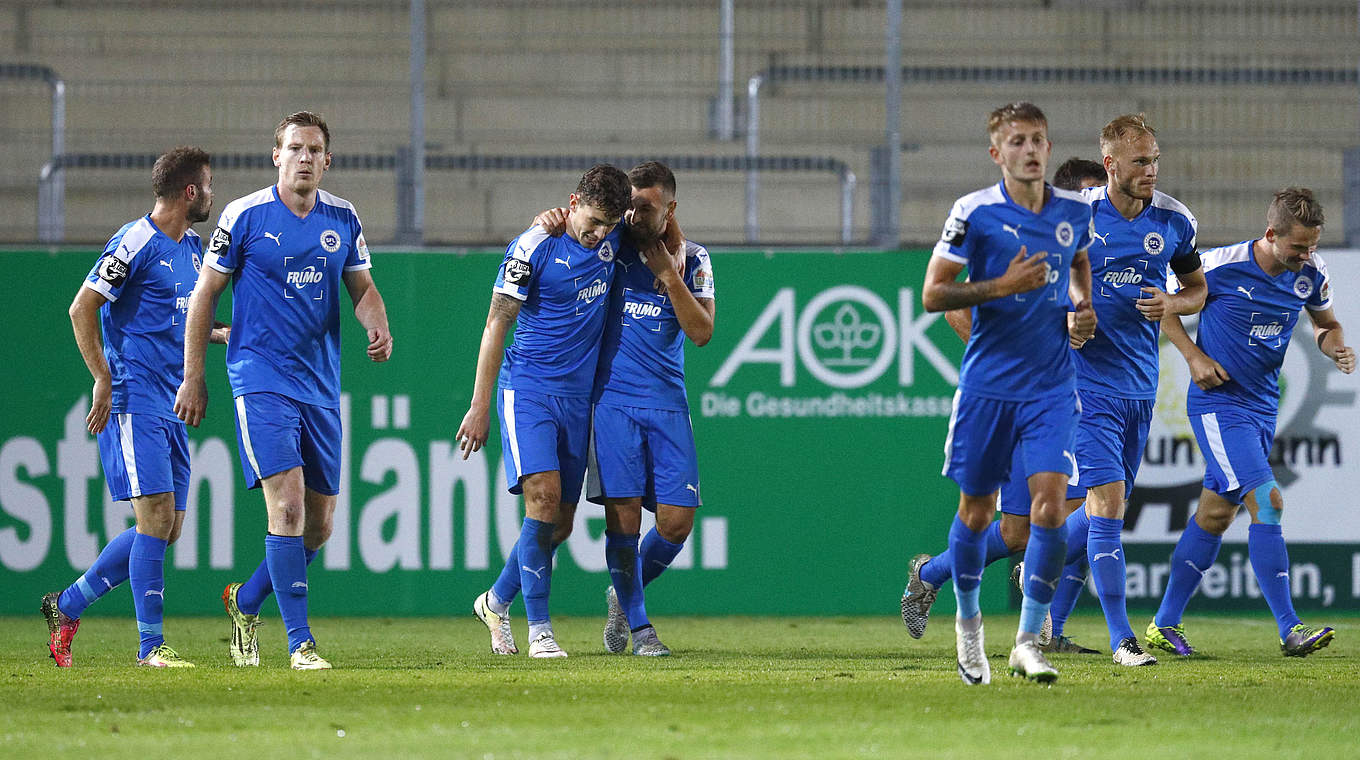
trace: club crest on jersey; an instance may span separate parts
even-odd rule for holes
[[[199,255],[196,251],[192,255],[192,262],[194,267],[197,272],[201,271],[201,260]]]
[[[613,261],[615,257],[615,252],[612,246],[612,243],[607,240],[603,242],[598,251],[598,256],[600,260],[607,263]]]
[[[115,288],[120,287],[126,280],[129,270],[129,265],[110,252],[102,257],[97,266],[97,276]]]
[[[1295,281],[1293,287],[1294,292],[1300,299],[1306,299],[1311,296],[1314,290],[1313,282],[1307,276],[1300,276]]]
[[[1074,232],[1073,227],[1068,221],[1062,221],[1055,227],[1055,238],[1060,246],[1065,247],[1072,245],[1074,238]]]
[[[1143,241],[1143,245],[1146,252],[1152,255],[1158,255],[1164,250],[1165,242],[1163,236],[1156,232],[1149,232],[1145,237]]]
[[[329,253],[334,253],[338,251],[341,245],[341,238],[338,232],[328,229],[321,233],[319,241],[323,249]]]

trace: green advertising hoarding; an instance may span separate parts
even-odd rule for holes
[[[714,256],[718,293],[717,331],[708,347],[688,349],[688,372],[705,502],[685,551],[651,593],[657,613],[893,614],[900,594],[907,552],[940,548],[956,496],[939,470],[960,345],[937,315],[922,315],[918,295],[926,258],[923,253],[718,253]],[[464,614],[473,596],[491,583],[519,532],[521,502],[506,492],[498,439],[464,463],[453,438],[470,398],[475,358],[499,253],[375,253],[375,278],[385,298],[395,339],[394,358],[381,366],[365,360],[363,334],[343,306],[343,417],[347,431],[341,493],[333,537],[313,566],[312,608],[330,614]],[[25,294],[2,307],[19,353],[0,370],[7,393],[0,444],[0,613],[29,613],[41,592],[63,587],[88,566],[104,543],[131,523],[130,507],[109,502],[93,438],[83,431],[90,385],[64,313],[96,253],[1,253]],[[194,470],[190,512],[182,537],[167,556],[167,610],[177,613],[212,613],[224,583],[244,578],[262,558],[265,521],[261,494],[244,488],[221,346],[209,350],[211,404],[203,427],[190,431]],[[558,554],[553,597],[554,612],[599,614],[606,584],[601,509],[583,504],[574,535]],[[1004,605],[1004,590],[997,584],[990,601]],[[114,615],[129,605],[105,604]],[[218,316],[230,318],[226,299]]]

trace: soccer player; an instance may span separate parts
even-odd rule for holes
[[[191,225],[207,220],[212,202],[210,155],[198,148],[181,146],[159,156],[152,169],[153,211],[124,225],[112,237],[69,308],[76,344],[95,382],[86,428],[96,435],[106,480],[113,500],[131,500],[136,523],[105,546],[92,566],[63,592],[44,595],[40,608],[49,626],[49,650],[58,667],[72,666],[71,645],[85,608],[108,591],[130,579],[139,636],[138,665],[161,667],[194,667],[163,642],[164,558],[166,547],[178,538],[187,506],[190,465],[186,430],[173,411],[175,389],[181,376],[186,305],[200,269],[201,240]],[[214,329],[213,342],[225,342],[226,330]]]
[[[1062,575],[1077,578],[1082,561],[1088,561],[1109,631],[1110,650],[1115,663],[1127,666],[1155,665],[1156,659],[1142,648],[1128,620],[1125,599],[1126,573],[1121,539],[1125,509],[1141,461],[1153,413],[1159,373],[1158,330],[1164,315],[1196,313],[1203,305],[1206,288],[1196,245],[1197,223],[1190,211],[1177,200],[1156,189],[1160,153],[1155,133],[1142,114],[1126,114],[1113,119],[1101,130],[1100,143],[1108,183],[1084,192],[1093,209],[1092,240],[1090,252],[1094,286],[1093,301],[1101,329],[1075,353],[1081,414],[1076,441],[1080,467],[1078,484],[1066,493],[1074,510],[1067,520],[1069,566]],[[1059,634],[1081,588],[1075,580],[1067,581],[1053,623]],[[1165,292],[1168,266],[1183,286],[1175,295]],[[1084,497],[1085,508],[1076,508]]]
[[[1026,549],[1029,534],[1030,496],[1019,447],[1013,455],[1011,476],[999,492],[1000,520],[992,522],[987,528],[984,564],[988,565]],[[901,615],[910,635],[917,639],[923,635],[931,608],[943,583],[951,577],[952,555],[947,549],[939,555],[919,554],[909,564],[909,579],[901,600]],[[1054,187],[1075,191],[1104,184],[1107,176],[1104,167],[1097,162],[1074,157],[1061,164],[1054,174]],[[1047,624],[1040,630],[1039,643],[1045,651],[1084,653],[1096,653],[1093,649],[1083,647],[1056,633]],[[969,341],[972,326],[971,309],[956,309],[945,312],[946,320],[965,344]],[[1079,349],[1082,340],[1070,336],[1070,346]]]
[[[1303,657],[1328,645],[1335,634],[1331,627],[1313,628],[1303,624],[1293,608],[1290,587],[1290,566],[1280,524],[1285,503],[1269,464],[1280,395],[1278,377],[1301,307],[1308,311],[1317,348],[1345,374],[1353,373],[1357,360],[1332,309],[1331,287],[1325,263],[1315,252],[1324,221],[1323,209],[1308,189],[1292,187],[1276,192],[1267,214],[1267,227],[1261,238],[1207,251],[1203,256],[1208,293],[1195,340],[1191,341],[1177,315],[1169,314],[1162,327],[1186,360],[1192,378],[1187,397],[1187,414],[1207,466],[1198,507],[1174,549],[1167,587],[1159,609],[1146,631],[1147,645],[1183,656],[1194,654],[1182,624],[1182,615],[1202,576],[1215,561],[1223,535],[1244,503],[1251,518],[1247,547],[1258,584],[1276,620],[1283,655]]]
[[[278,183],[236,200],[224,209],[211,239],[202,272],[190,304],[184,356],[184,378],[174,406],[181,419],[196,427],[205,413],[207,401],[203,349],[205,336],[221,292],[232,283],[234,324],[227,350],[227,368],[235,403],[238,445],[248,488],[263,487],[268,520],[264,562],[244,584],[229,584],[223,598],[233,626],[230,653],[235,666],[258,666],[258,610],[272,588],[288,638],[291,667],[296,670],[330,669],[330,663],[319,655],[307,618],[308,564],[330,535],[339,478],[341,443],[339,337],[340,285],[344,286],[369,340],[367,354],[375,363],[389,360],[393,345],[384,303],[369,271],[372,263],[354,205],[319,188],[331,160],[329,127],[319,115],[304,111],[285,117],[275,129],[274,163],[278,168]]]
[[[659,162],[645,162],[630,170],[631,208],[626,218],[627,244],[619,254],[594,389],[588,489],[589,500],[606,506],[606,559],[612,583],[607,592],[608,614],[602,638],[608,652],[623,652],[632,636],[634,655],[667,656],[671,651],[660,641],[646,614],[643,589],[671,564],[692,531],[695,509],[701,504],[697,454],[684,383],[684,345],[686,338],[701,347],[711,339],[715,320],[713,268],[705,247],[683,240],[685,262],[682,276],[658,242],[667,231],[680,238],[675,216],[676,181],[670,169]],[[642,506],[655,512],[656,524],[639,545]]]
[[[616,227],[629,204],[628,176],[614,166],[598,165],[587,171],[570,197],[566,236],[554,237],[535,224],[510,243],[496,279],[487,321],[480,343],[472,401],[456,435],[465,458],[486,444],[493,384],[497,386],[502,445],[509,492],[524,495],[526,514],[520,535],[495,585],[474,600],[473,611],[489,628],[493,654],[517,654],[507,610],[515,595],[523,588],[532,658],[566,657],[554,637],[548,610],[553,551],[570,533],[584,478],[589,434],[590,398],[620,238]],[[514,342],[506,349],[504,340],[514,324]]]
[[[1090,241],[1091,207],[1076,193],[1051,187],[1043,179],[1051,150],[1045,114],[1032,103],[1012,103],[992,111],[988,119],[989,155],[1002,171],[1002,182],[958,199],[928,266],[923,293],[923,306],[930,312],[973,307],[972,335],[963,360],[946,449],[945,473],[960,486],[960,503],[949,538],[958,611],[956,619],[958,673],[966,684],[990,683],[978,598],[988,525],[992,520],[997,489],[1009,478],[1014,449],[1019,446],[1031,494],[1031,529],[1025,557],[1027,569],[1019,630],[1008,662],[1012,673],[1045,683],[1058,676],[1037,645],[1037,637],[1058,579],[1064,553],[1064,487],[1074,468],[1072,441],[1078,414],[1070,331],[1088,337],[1095,326],[1086,249]],[[1069,330],[1068,307],[1073,307],[1077,318]],[[971,280],[956,281],[966,267]]]

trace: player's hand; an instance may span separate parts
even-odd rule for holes
[[[206,383],[202,379],[194,381],[186,378],[180,385],[177,391],[173,409],[178,418],[193,427],[197,427],[206,414],[206,409],[208,398]]]
[[[1135,300],[1136,307],[1148,322],[1159,322],[1168,314],[1173,312],[1170,295],[1164,291],[1154,286],[1145,286],[1140,289],[1146,296]]]
[[[1201,353],[1199,355],[1188,360],[1192,381],[1203,390],[1208,390],[1219,386],[1232,379],[1220,363],[1205,354]]]
[[[1350,374],[1355,370],[1356,364],[1356,356],[1354,350],[1348,346],[1343,346],[1338,349],[1332,358],[1338,369],[1346,374]]]
[[[209,342],[215,344],[224,344],[228,343],[231,329],[230,325],[223,324],[216,325],[210,330]]]
[[[686,266],[686,248],[684,235],[673,213],[668,219],[662,234],[662,238],[669,252],[674,267],[682,280],[685,276]]]
[[[1072,349],[1079,349],[1094,336],[1097,323],[1097,317],[1092,304],[1088,301],[1080,301],[1073,311],[1068,313],[1069,344]]]
[[[86,419],[88,431],[92,434],[98,434],[106,427],[111,409],[111,378],[102,378],[95,381],[93,388],[91,407]]]
[[[471,453],[478,451],[484,446],[487,440],[489,428],[489,409],[480,409],[474,404],[467,412],[455,436],[464,460],[468,459]]]
[[[393,348],[393,339],[387,327],[375,327],[367,330],[369,342],[367,353],[372,362],[385,362],[390,358]]]
[[[1047,282],[1047,275],[1050,267],[1047,261],[1048,256],[1047,252],[1039,252],[1026,258],[1027,248],[1022,245],[1014,258],[1010,262],[1005,272],[1000,278],[1004,295],[1012,295],[1031,291],[1044,286]]]
[[[558,207],[541,212],[533,219],[533,224],[541,227],[552,236],[559,236],[566,231],[566,221],[569,210],[562,207]]]

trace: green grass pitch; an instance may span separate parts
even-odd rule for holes
[[[262,667],[242,670],[228,665],[226,617],[168,619],[169,642],[198,666],[195,670],[159,671],[134,668],[135,625],[91,612],[76,639],[74,669],[58,670],[47,657],[41,616],[0,618],[0,758],[137,758],[496,758],[953,758],[1344,758],[1360,756],[1360,617],[1331,620],[1339,632],[1333,646],[1306,659],[1282,658],[1271,618],[1191,617],[1187,629],[1206,656],[1135,669],[1115,667],[1107,655],[1054,655],[1062,678],[1051,688],[1023,682],[1005,675],[1015,616],[987,616],[994,681],[989,687],[965,687],[954,673],[952,621],[942,615],[919,641],[911,641],[896,618],[658,618],[658,628],[677,656],[660,660],[606,655],[600,643],[600,618],[561,618],[554,622],[568,660],[544,661],[490,655],[484,627],[469,615],[445,619],[315,619],[313,627],[336,671],[300,673],[288,671],[284,637],[276,614],[261,629]],[[1069,623],[1068,634],[1091,646],[1105,641],[1103,620],[1083,615]],[[524,647],[522,616],[516,630]]]

